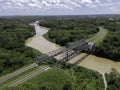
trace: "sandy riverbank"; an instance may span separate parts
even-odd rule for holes
[[[51,42],[48,41],[44,38],[43,37],[44,34],[48,32],[49,29],[44,27],[38,26],[40,25],[35,24],[34,27],[35,25],[36,35],[26,40],[26,45],[28,46],[36,49],[43,53],[47,53],[54,50],[59,48],[60,46]]]
[[[82,53],[68,62],[73,63],[74,63],[79,60],[83,57],[86,56],[83,60],[82,61],[82,62],[77,65],[79,65],[93,70],[97,71],[102,74],[107,73],[109,73],[113,67],[115,69],[119,72],[120,72],[120,62],[115,62],[109,59],[97,57],[93,55],[89,55],[88,57],[86,53]]]
[[[93,70],[97,71],[102,74],[110,72],[111,69],[113,68],[117,70],[119,73],[120,71],[120,62],[115,62],[109,59],[108,59],[97,57],[93,55],[88,55],[90,56],[87,56],[83,59],[81,63],[77,64],[79,65]],[[36,49],[43,53],[47,53],[53,50],[60,48],[60,46],[49,41],[44,38],[43,37],[44,34],[48,32],[49,29],[44,27],[42,27],[36,24],[34,24],[36,32],[36,35],[32,37],[27,40],[26,41],[26,45]],[[74,63],[82,58],[86,55],[86,53],[82,53],[68,62],[73,63]]]

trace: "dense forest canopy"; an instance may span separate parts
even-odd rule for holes
[[[95,35],[99,30],[98,26],[101,26],[107,29],[108,33],[106,37],[104,38],[103,42],[100,42],[99,45],[95,46],[93,53],[94,54],[98,56],[104,57],[112,59],[116,61],[120,61],[120,16],[40,16],[42,17],[37,16],[11,17],[7,16],[9,17],[0,17],[0,76],[11,72],[33,62],[36,58],[37,55],[42,55],[35,50],[25,46],[25,40],[35,34],[34,27],[28,24],[37,20],[40,20],[40,25],[50,28],[49,32],[45,35],[46,38],[52,41],[61,45],[66,45],[70,42],[73,42],[79,40],[83,38],[87,39]],[[20,89],[29,90],[59,90],[59,89],[64,90],[103,90],[104,88],[102,77],[99,73],[80,67],[77,67],[69,68],[69,65],[64,65],[62,69],[53,69],[48,72],[46,72],[37,77],[34,78],[28,82],[14,88],[5,88],[2,90],[22,90]],[[120,88],[120,74],[114,70],[109,74],[106,74],[108,85],[108,90],[119,90]],[[48,62],[48,64],[55,63],[53,62]],[[57,83],[54,81],[57,80]]]
[[[116,20],[112,21],[114,20],[110,21],[112,20],[108,20],[103,22],[102,23],[102,24],[109,32],[103,42],[101,42],[101,44],[97,47],[96,48],[94,54],[99,56],[108,58],[112,59],[116,61],[120,61],[120,20]]]
[[[110,74],[106,73],[106,77],[108,85],[108,86],[107,90],[120,90],[120,72],[119,74],[116,70],[112,69],[113,70],[109,73]]]
[[[35,52],[34,50],[30,48],[25,46],[25,40],[30,37],[34,35],[35,34],[34,27],[27,24],[24,24],[27,22],[25,20],[28,20],[24,18],[24,20],[23,20],[19,19],[19,20],[14,18],[12,19],[13,18],[8,19],[4,18],[0,18],[0,75],[5,74],[6,74],[19,68],[27,64],[29,64],[31,63],[35,60],[36,56],[33,52]],[[23,21],[24,21],[25,21],[24,23]]]
[[[16,87],[6,88],[2,89],[5,90],[22,90],[20,89],[25,90],[104,90],[104,85],[102,79],[102,75],[96,72],[85,68],[79,67],[74,67],[71,69],[65,68],[64,66],[64,69],[60,69],[54,68],[46,72],[44,72],[36,77],[23,84]]]
[[[116,61],[120,61],[120,29],[120,18],[118,17],[110,17],[104,16],[106,17],[97,17],[87,18],[89,17],[84,18],[80,18],[76,19],[78,17],[72,18],[66,18],[50,20],[45,20],[40,22],[40,25],[51,28],[50,29],[49,32],[45,35],[44,35],[47,39],[52,41],[61,45],[65,45],[70,42],[73,42],[79,40],[83,38],[87,39],[88,38],[94,36],[94,34],[98,32],[99,30],[99,26],[106,28],[108,30],[108,34],[107,35],[104,39],[103,42],[100,42],[99,45],[95,46],[95,48],[93,54],[95,54],[95,55],[111,59]]]
[[[58,20],[48,20],[42,21],[41,20],[40,25],[51,28],[48,33],[48,38],[52,39],[50,40],[56,43],[61,45],[65,45],[69,42],[73,42],[84,38],[88,38],[99,31],[99,29],[100,28],[96,27],[96,25],[92,24],[94,22],[90,20],[91,21],[89,21],[85,19],[76,20],[72,19],[74,20],[70,19],[71,20],[67,19],[68,20],[64,19],[60,20],[62,19]]]
[[[96,45],[93,54],[94,54],[98,56],[104,57],[112,59],[116,61],[120,61],[120,34],[120,17],[118,16],[109,16],[105,15],[107,16],[24,16],[4,17],[0,17],[0,68],[0,73],[6,73],[14,70],[20,67],[20,66],[24,66],[26,62],[27,63],[32,62],[35,57],[35,55],[33,55],[33,51],[30,48],[25,46],[25,40],[35,34],[34,27],[29,25],[28,24],[37,20],[40,20],[40,25],[51,28],[50,29],[49,31],[45,36],[46,38],[52,41],[61,45],[66,45],[70,42],[73,42],[84,38],[86,39],[96,34],[99,30],[98,26],[101,26],[105,28],[109,31],[106,37],[103,41],[102,43],[101,41],[97,47]],[[14,63],[22,63],[17,66],[15,66]]]

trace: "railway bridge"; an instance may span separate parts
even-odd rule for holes
[[[86,41],[85,39],[82,39],[78,41],[73,43],[72,45],[60,48],[47,53],[44,55],[40,57],[38,57],[36,63],[39,65],[52,59],[53,58],[54,58],[59,55],[61,55],[60,59],[54,64],[52,65],[57,65],[63,62],[65,62],[71,59],[83,51],[85,51],[89,53],[92,51],[94,44]]]

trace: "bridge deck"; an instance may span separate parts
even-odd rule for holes
[[[48,54],[41,56],[43,57],[38,57],[38,59],[36,63],[39,64],[40,64],[49,60],[52,58],[55,58],[53,57],[57,56],[61,54],[65,56],[64,57],[60,57],[62,58],[55,63],[57,64],[67,61],[72,58],[72,57],[76,55],[82,51],[89,51],[90,52],[92,50],[93,46],[93,44],[87,42],[83,39],[81,40],[80,40],[76,42],[70,46],[57,49],[47,53]]]

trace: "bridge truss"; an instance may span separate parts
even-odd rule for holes
[[[83,51],[86,51],[91,52],[93,48],[94,43],[93,45],[93,43],[89,43],[84,40],[86,39],[82,39],[78,41],[69,46],[57,49],[47,53],[47,54],[44,55],[40,57],[38,57],[36,62],[39,66],[40,64],[52,59],[53,58],[59,55],[61,55],[61,58],[54,64],[52,65],[57,65],[63,62],[67,61],[71,59],[78,54]]]

